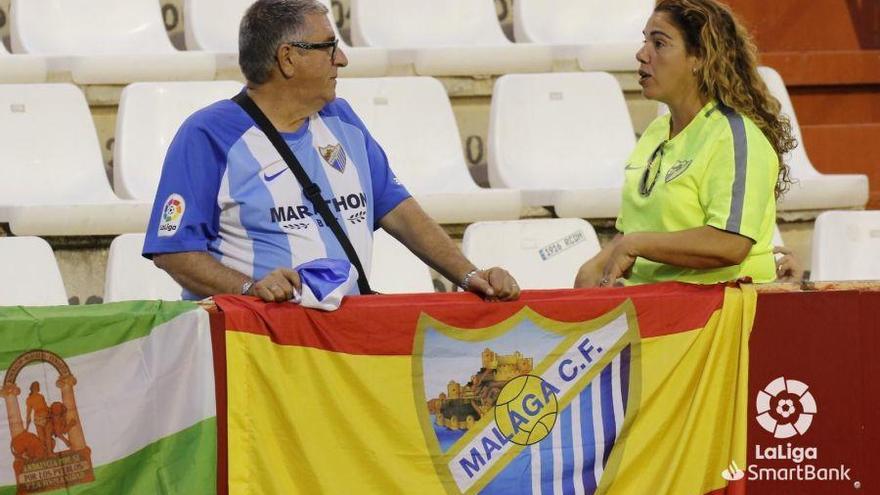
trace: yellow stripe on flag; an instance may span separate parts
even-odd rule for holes
[[[642,382],[641,403],[633,421],[626,426],[616,447],[622,451],[616,476],[609,487],[609,494],[663,493],[676,494],[699,494],[725,487],[727,483],[720,475],[733,459],[740,466],[746,466],[746,430],[748,378],[748,338],[753,322],[757,298],[753,288],[747,286],[740,289],[730,288],[726,290],[723,308],[714,313],[704,328],[688,332],[644,339],[641,344]]]
[[[268,337],[239,332],[227,332],[229,436],[229,476],[230,494],[313,494],[418,493],[422,494],[445,493],[431,460],[413,401],[412,365],[410,356],[383,356],[353,355],[303,347],[274,345]]]

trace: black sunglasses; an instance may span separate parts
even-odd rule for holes
[[[335,61],[335,56],[338,46],[339,38],[323,42],[308,42],[298,41],[286,42],[284,44],[307,50],[317,50],[331,48],[330,53],[330,58],[331,62]]]
[[[665,144],[669,141],[665,140],[660,143],[650,156],[649,160],[640,182],[639,191],[642,196],[646,197],[650,195],[659,178]],[[653,178],[649,181],[652,169],[654,173]],[[658,164],[654,167],[655,162]]]

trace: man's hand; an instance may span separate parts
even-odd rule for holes
[[[299,294],[301,291],[301,281],[299,275],[295,270],[287,268],[278,268],[273,271],[260,280],[255,282],[250,288],[249,295],[254,295],[267,302],[282,302],[292,300],[295,293]]]
[[[780,254],[784,255],[776,260],[777,282],[802,282],[804,271],[799,261],[790,249],[782,246],[776,246],[773,250],[773,254]]]
[[[467,290],[479,295],[490,301],[498,300],[503,301],[510,301],[518,299],[520,293],[520,289],[514,278],[505,270],[499,267],[493,267],[486,270],[479,270],[468,279]]]

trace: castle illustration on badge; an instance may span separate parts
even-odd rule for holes
[[[29,494],[47,491],[95,481],[90,449],[86,442],[75,399],[74,387],[78,382],[63,359],[55,353],[44,350],[31,350],[18,356],[7,369],[0,394],[4,399],[12,442],[11,447],[18,494]],[[38,380],[27,383],[28,394],[24,403],[24,420],[19,399],[22,389],[17,382],[20,373],[26,366],[41,362],[47,363],[57,372],[58,377],[54,384],[60,391],[61,400],[48,403],[46,399],[48,392]]]
[[[628,301],[604,315],[586,322],[563,322],[549,319],[526,307],[503,322],[483,329],[465,329],[453,327],[424,314],[420,317],[414,343],[413,372],[416,404],[425,438],[438,473],[450,493],[554,493],[554,485],[583,488],[585,495],[600,491],[604,473],[615,471],[622,453],[615,448],[616,440],[625,434],[631,416],[628,406],[639,403],[638,323],[632,303]]]

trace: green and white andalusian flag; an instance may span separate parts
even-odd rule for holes
[[[0,415],[0,495],[19,493],[196,494],[216,492],[216,413],[209,314],[191,302],[172,303],[151,301],[70,307],[29,308],[0,306],[0,375],[3,379],[0,402],[6,413]]]

